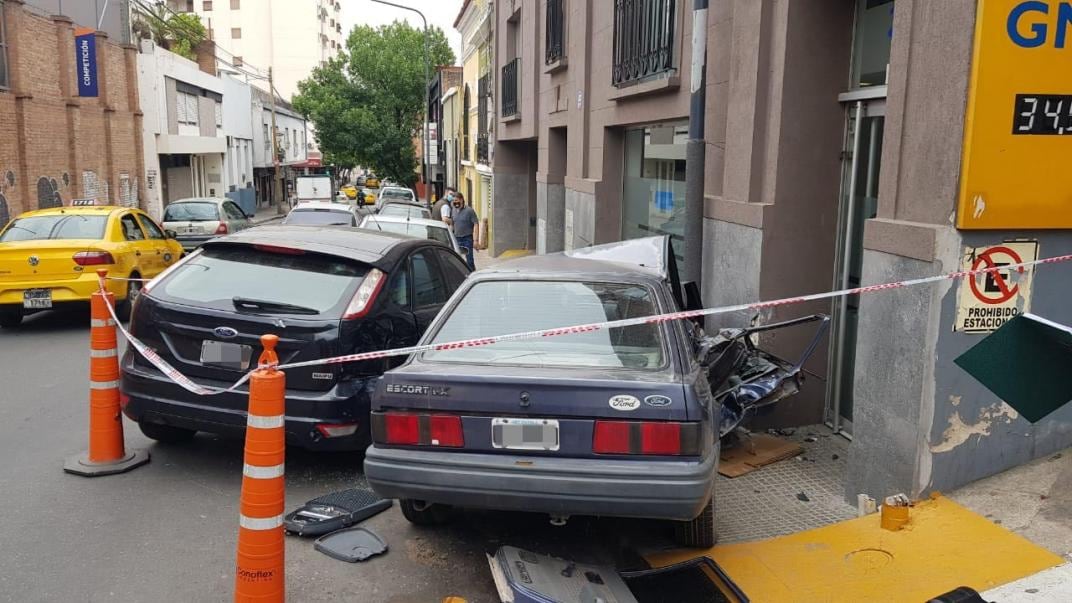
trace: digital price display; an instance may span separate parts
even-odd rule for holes
[[[1072,0],[976,0],[975,31],[964,131],[956,225],[960,229],[1072,229],[1072,178],[1066,177],[1072,162]]]
[[[1015,107],[1012,134],[1017,135],[1072,135],[1072,95],[1017,94],[1015,98]]]

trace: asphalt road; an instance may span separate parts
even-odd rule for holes
[[[0,331],[0,497],[4,516],[0,531],[0,601],[229,601],[232,596],[243,442],[200,433],[192,443],[168,446],[149,441],[125,418],[126,446],[149,448],[153,461],[129,473],[89,479],[63,473],[63,459],[86,449],[88,404],[88,309],[40,313],[27,319],[20,329]],[[636,546],[647,549],[669,547],[665,525],[655,522],[574,518],[563,528],[551,528],[545,515],[465,512],[449,527],[426,529],[410,526],[396,506],[364,523],[384,538],[390,548],[386,554],[358,564],[341,563],[313,550],[312,541],[288,536],[286,569],[290,601],[437,602],[447,595],[463,596],[473,603],[498,601],[484,555],[505,543],[583,561],[635,566],[635,557],[625,552]],[[286,456],[287,511],[316,496],[363,484],[360,454],[312,454],[292,449]]]

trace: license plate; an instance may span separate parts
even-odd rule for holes
[[[52,293],[50,289],[31,289],[24,291],[23,300],[23,304],[24,308],[33,309],[47,309],[52,307]]]
[[[252,346],[208,340],[203,340],[201,355],[201,364],[206,365],[213,365],[225,368],[242,370],[248,368],[252,354]]]
[[[492,419],[492,444],[494,448],[526,450],[532,450],[555,451],[559,449],[559,424],[557,420],[547,419],[496,418]]]

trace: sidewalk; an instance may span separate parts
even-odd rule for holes
[[[280,219],[286,214],[280,215],[277,212],[276,206],[264,206],[262,207],[258,207],[256,212],[251,221],[254,225],[258,225]],[[285,204],[283,209],[286,209]]]

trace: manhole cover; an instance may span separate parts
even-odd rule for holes
[[[864,572],[876,571],[884,568],[892,563],[894,555],[881,549],[869,548],[854,551],[846,555],[845,560],[847,565],[854,570]]]

